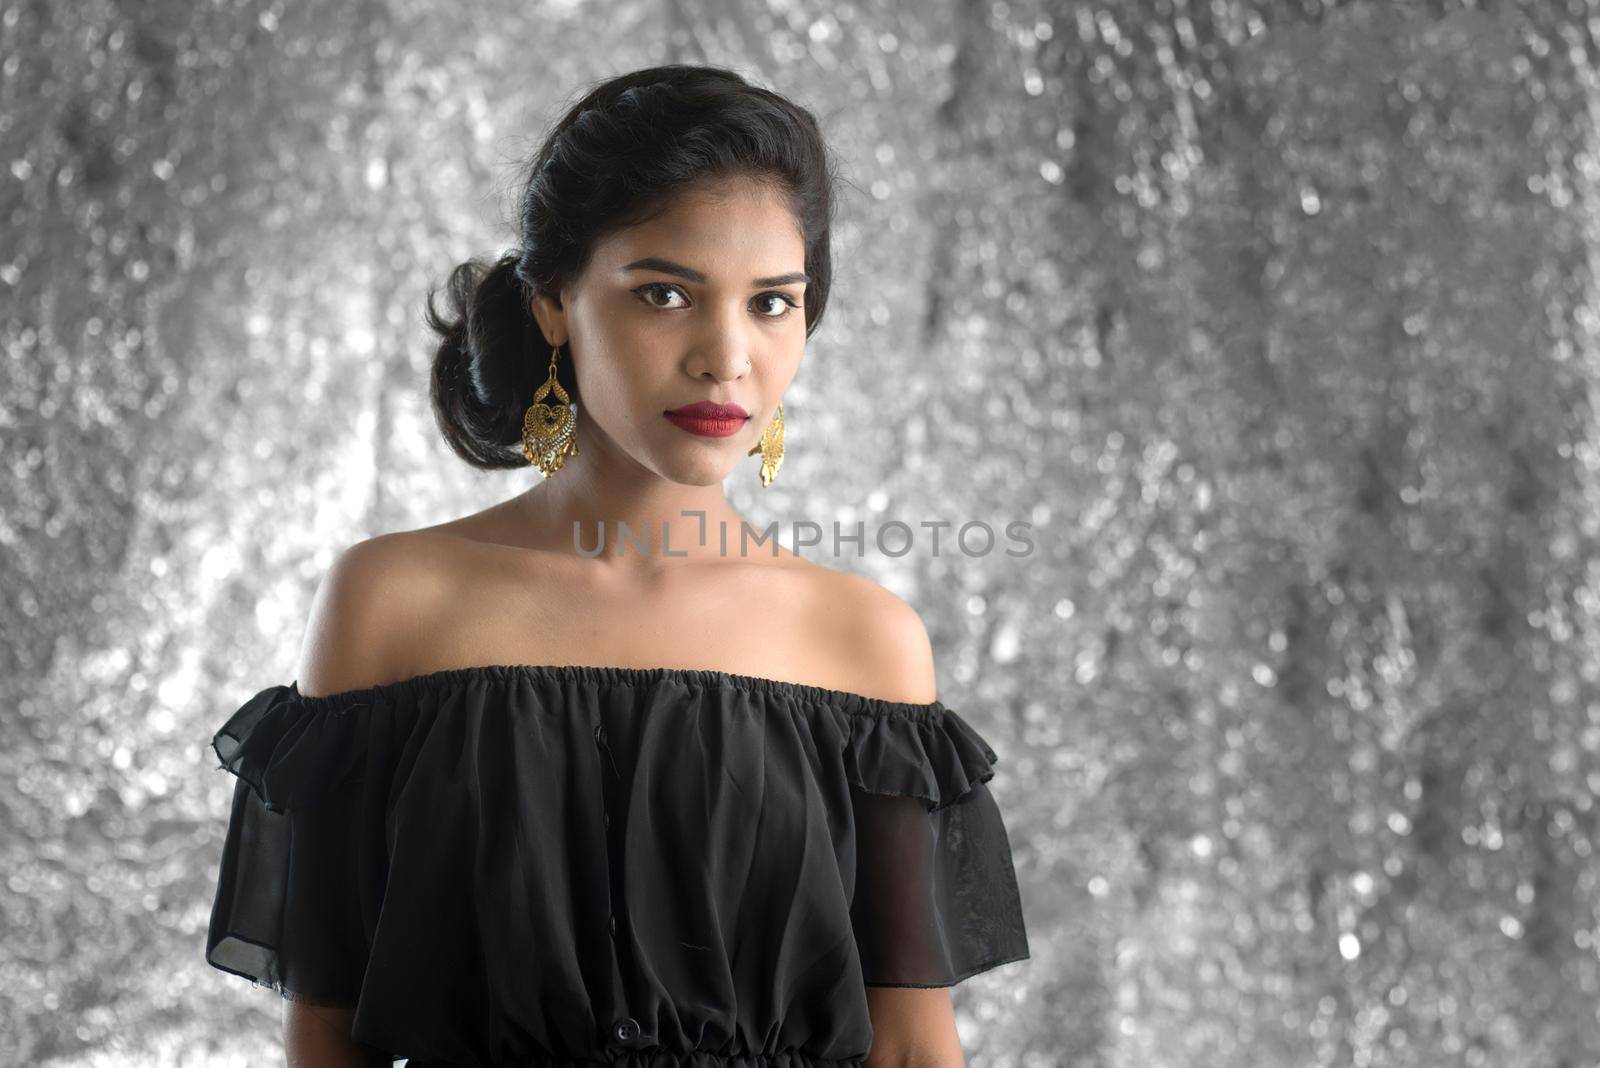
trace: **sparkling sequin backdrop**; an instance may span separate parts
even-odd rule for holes
[[[428,418],[421,299],[453,263],[510,245],[509,177],[575,87],[638,66],[681,60],[733,66],[814,108],[846,166],[833,304],[786,401],[788,459],[767,492],[746,459],[729,485],[754,518],[865,521],[869,552],[840,562],[886,581],[924,614],[941,660],[941,696],[994,740],[1034,954],[955,991],[971,1064],[1044,1066],[1573,1065],[1600,1059],[1596,835],[1600,764],[1595,293],[1596,8],[1579,0],[1497,4],[1167,0],[821,3],[261,2],[0,2],[0,440],[5,496],[0,508],[0,1061],[9,1064],[263,1064],[277,1036],[277,997],[207,968],[201,950],[231,785],[203,741],[258,686],[288,678],[315,583],[337,550],[370,534],[434,522],[511,494],[536,473],[477,474],[449,456]],[[887,520],[1032,522],[1030,555],[872,551],[871,532]]]

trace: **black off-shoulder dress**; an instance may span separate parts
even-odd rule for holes
[[[211,743],[236,782],[206,946],[207,963],[295,999],[352,1008],[355,1039],[416,1065],[832,1068],[861,1062],[872,1044],[866,986],[941,987],[1029,955],[1010,842],[989,782],[997,754],[953,709],[702,669],[497,665],[442,670],[373,688],[306,697],[293,684],[265,688],[230,716]]]

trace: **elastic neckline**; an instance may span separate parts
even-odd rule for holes
[[[946,708],[938,699],[928,703],[902,702],[808,684],[704,668],[534,664],[493,664],[441,669],[374,686],[309,696],[299,693],[297,679],[287,687],[298,701],[311,708],[331,708],[394,698],[409,692],[432,692],[475,681],[500,685],[519,682],[588,683],[610,686],[651,687],[670,682],[691,689],[730,689],[824,705],[848,712],[877,714],[934,715]]]

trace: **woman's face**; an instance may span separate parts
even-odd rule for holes
[[[719,484],[758,441],[797,370],[806,343],[803,237],[782,193],[746,180],[704,185],[681,197],[666,214],[601,241],[582,274],[555,299],[536,295],[533,309],[548,342],[569,343],[588,433],[579,437],[608,452],[614,449],[665,479],[689,485]],[[702,400],[740,407],[748,415],[729,421],[670,417],[667,413]]]

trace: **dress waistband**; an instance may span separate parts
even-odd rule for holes
[[[708,1051],[676,1051],[658,1048],[642,1050],[623,1050],[605,1058],[568,1058],[552,1056],[538,1056],[498,1062],[497,1068],[861,1068],[862,1059],[834,1059],[817,1057],[799,1050],[782,1050],[769,1053],[724,1054]],[[408,1068],[463,1068],[454,1062],[429,1058],[407,1060]]]

